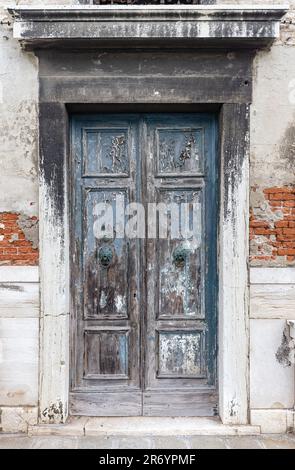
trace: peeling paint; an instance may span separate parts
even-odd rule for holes
[[[33,217],[33,218],[29,217],[24,214],[20,213],[17,222],[19,226],[24,233],[27,240],[31,241],[33,249],[34,249],[38,248],[39,242],[38,223],[38,219]]]
[[[42,417],[45,418],[46,422],[58,424],[60,424],[64,422],[63,402],[60,400],[55,403],[51,403],[48,408],[45,408],[41,413]]]
[[[238,415],[239,406],[237,400],[234,398],[230,401],[229,406],[229,414],[232,418],[233,417],[237,415]]]
[[[281,141],[279,148],[281,160],[281,164],[285,163],[284,164],[284,171],[288,172],[289,171],[294,172],[295,150],[295,124],[294,126],[295,119],[295,115],[294,113],[293,120],[290,124],[285,131],[284,135],[282,136]]]
[[[167,375],[191,377],[198,377],[201,373],[201,357],[202,355],[201,338],[199,333],[175,333],[161,332],[159,338],[159,373],[164,376]]]
[[[24,291],[24,287],[18,285],[14,285],[6,283],[0,283],[0,289],[6,289],[8,290],[20,292]]]
[[[290,367],[292,364],[290,360],[290,355],[292,351],[290,347],[290,341],[291,343],[292,339],[290,336],[290,330],[288,326],[286,325],[283,332],[281,343],[275,355],[276,359],[282,366],[286,367]]]
[[[126,303],[125,296],[117,294],[115,298],[115,306],[118,313],[124,313],[126,310]]]

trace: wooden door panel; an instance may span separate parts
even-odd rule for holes
[[[73,308],[75,327],[73,334],[74,341],[72,387],[70,398],[72,413],[104,415],[132,415],[141,413],[142,403],[140,357],[140,314],[139,310],[140,294],[140,261],[138,257],[138,241],[128,239],[124,233],[125,215],[120,225],[116,224],[117,211],[124,211],[128,203],[137,201],[137,185],[140,165],[138,136],[139,132],[139,116],[116,115],[102,116],[76,116],[73,120],[72,134],[74,169],[74,184],[72,214],[75,232],[73,243],[73,269],[77,277],[73,281]],[[102,217],[107,211],[111,211],[112,218],[105,218],[106,222],[101,224]],[[95,403],[91,402],[95,396]],[[121,398],[118,402],[118,394]]]
[[[85,156],[83,163],[83,176],[96,177],[128,177],[129,175],[131,140],[130,132],[128,128],[113,127],[97,127],[91,127],[83,128],[83,153]]]
[[[85,330],[85,336],[84,340],[85,348],[85,366],[84,375],[85,379],[98,379],[102,380],[117,379],[121,378],[125,379],[129,378],[129,370],[128,366],[129,362],[129,348],[128,346],[129,340],[128,336],[129,330],[119,329],[113,329],[109,328],[100,330],[94,329]]]
[[[161,129],[160,124],[155,131],[155,147],[157,155],[156,160],[156,176],[160,177],[167,176],[197,176],[203,173],[203,132],[201,128],[197,129],[193,127],[174,127],[172,121],[170,126],[164,127],[165,121],[163,121]]]
[[[193,331],[179,330],[159,330],[157,333],[157,337],[158,361],[156,374],[158,378],[194,378],[203,377],[204,371],[204,366],[203,362],[204,354],[204,331],[200,330]]]
[[[158,318],[200,318],[204,317],[203,304],[203,258],[202,197],[202,188],[188,189],[167,189],[161,188],[156,194],[157,203],[165,203],[165,207],[172,207],[169,216],[166,233],[166,238],[160,238],[162,233],[158,233],[155,249],[158,261],[155,267],[158,273],[156,298],[158,302],[156,313]],[[193,217],[198,229],[189,239],[184,238],[179,227],[182,226],[182,231],[191,230],[190,224],[181,224],[182,217],[191,223]],[[184,204],[188,204],[188,211],[180,209]],[[185,211],[187,217],[183,217]]]
[[[72,130],[72,163],[73,187],[71,199],[72,217],[72,272],[73,298],[72,369],[70,404],[72,414],[85,414],[91,416],[157,416],[209,416],[217,413],[216,373],[217,205],[217,177],[215,119],[213,115],[191,114],[133,114],[107,115],[74,116]],[[117,215],[135,201],[144,205],[145,220],[141,219],[147,238],[129,238],[124,230],[131,214],[126,212],[118,225]],[[100,227],[101,203],[107,203],[112,210],[113,222]]]
[[[214,390],[206,389],[196,391],[189,391],[187,392],[183,390],[166,391],[164,401],[163,398],[163,392],[155,390],[152,392],[146,390],[143,394],[143,416],[191,416],[206,417],[218,414],[216,393]]]
[[[128,280],[128,273],[130,273],[129,252],[129,244],[127,238],[118,238],[114,240],[113,238],[95,238],[97,216],[96,212],[100,203],[108,203],[116,215],[116,197],[120,197],[125,207],[129,200],[129,191],[126,189],[88,189],[87,187],[85,197],[85,210],[84,208],[85,219],[83,223],[84,233],[84,241],[83,264],[84,277],[83,281],[84,289],[84,314],[85,318],[100,318],[105,317],[106,319],[123,318],[128,318],[129,289]],[[105,252],[110,257],[110,261],[105,267],[100,258]]]
[[[216,411],[216,387],[212,359],[215,354],[215,312],[207,302],[210,290],[214,296],[216,278],[211,276],[211,288],[209,278],[212,274],[212,250],[216,259],[216,233],[209,230],[210,224],[216,226],[217,205],[214,179],[216,151],[215,146],[214,119],[208,115],[151,115],[146,118],[147,152],[145,159],[147,163],[146,201],[157,204],[158,216],[155,232],[157,237],[147,239],[147,289],[145,390],[143,397],[143,415],[178,415],[187,416],[200,415],[200,396],[204,400],[203,405],[206,414],[213,415]],[[167,406],[167,396],[171,397],[171,402]],[[159,221],[164,219],[164,229]],[[163,218],[165,210],[167,218]]]

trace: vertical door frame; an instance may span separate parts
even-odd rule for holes
[[[219,340],[218,363],[219,389],[219,413],[223,424],[246,424],[248,420],[249,337],[248,332],[248,228],[249,200],[249,104],[227,103],[222,105],[219,115],[219,154],[221,170],[220,181],[219,260],[219,305],[218,322]],[[68,167],[69,143],[68,116],[65,103],[57,102],[41,102],[39,109],[40,176],[39,199],[40,234],[40,283],[41,309],[40,370],[39,411],[40,423],[62,423],[66,421],[68,414],[69,380],[70,320],[69,231],[68,188]]]

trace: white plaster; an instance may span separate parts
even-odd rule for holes
[[[250,286],[250,318],[259,318],[263,319],[270,318],[281,318],[288,319],[295,318],[295,284],[259,284]]]
[[[3,283],[9,282],[22,283],[35,283],[39,282],[39,270],[38,266],[0,266],[0,282]]]
[[[28,427],[37,423],[38,409],[37,407],[1,407],[0,410],[1,416],[0,425],[0,429],[2,432],[9,433],[26,432],[28,431]]]
[[[295,267],[283,268],[256,268],[252,267],[250,270],[250,283],[253,284],[295,284]]]
[[[279,363],[276,357],[277,351],[281,344],[284,330],[286,324],[285,320],[263,320],[257,319],[250,321],[250,408],[257,408],[268,409],[275,408],[290,408],[294,407],[295,390],[294,387],[294,365],[287,367]]]
[[[264,319],[268,318],[279,319],[290,319],[295,318],[295,269],[290,267],[291,268],[250,268],[250,317]]]
[[[0,177],[1,196],[0,205],[0,212],[6,211],[13,212],[23,212],[30,216],[38,214],[37,195],[38,188],[37,175],[37,164],[38,158],[37,143],[38,131],[37,133],[38,113],[37,107],[38,93],[37,60],[32,53],[24,54],[19,45],[12,37],[12,28],[7,24],[8,16],[0,6],[0,19],[4,21],[0,23],[0,81],[2,93],[2,100],[0,104],[0,138],[1,142],[0,155],[1,168]]]
[[[39,299],[39,283],[0,283],[0,318],[7,317],[13,318],[18,317],[22,318],[26,317],[30,318],[34,317],[39,318],[39,312],[40,308]]]
[[[39,322],[37,318],[0,318],[0,405],[13,406],[27,405],[32,406],[38,404],[38,352]]]
[[[273,186],[278,187],[289,184],[294,184],[294,175],[292,158],[295,154],[292,148],[292,141],[288,142],[286,132],[294,126],[295,108],[290,99],[290,90],[289,86],[295,75],[295,48],[287,45],[276,42],[270,51],[266,50],[258,51],[254,63],[253,102],[251,109],[251,185],[268,188]],[[289,145],[289,161],[282,151],[282,146]],[[288,37],[295,37],[291,24]]]
[[[288,410],[260,410],[252,409],[251,412],[251,424],[255,426],[260,426],[261,433],[272,434],[285,433],[287,430],[287,420]]]

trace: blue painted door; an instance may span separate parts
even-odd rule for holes
[[[216,374],[217,205],[216,125],[214,115],[196,114],[158,114],[79,115],[72,117],[72,191],[70,204],[72,208],[72,341],[71,412],[75,414],[98,415],[208,416],[217,413]]]

